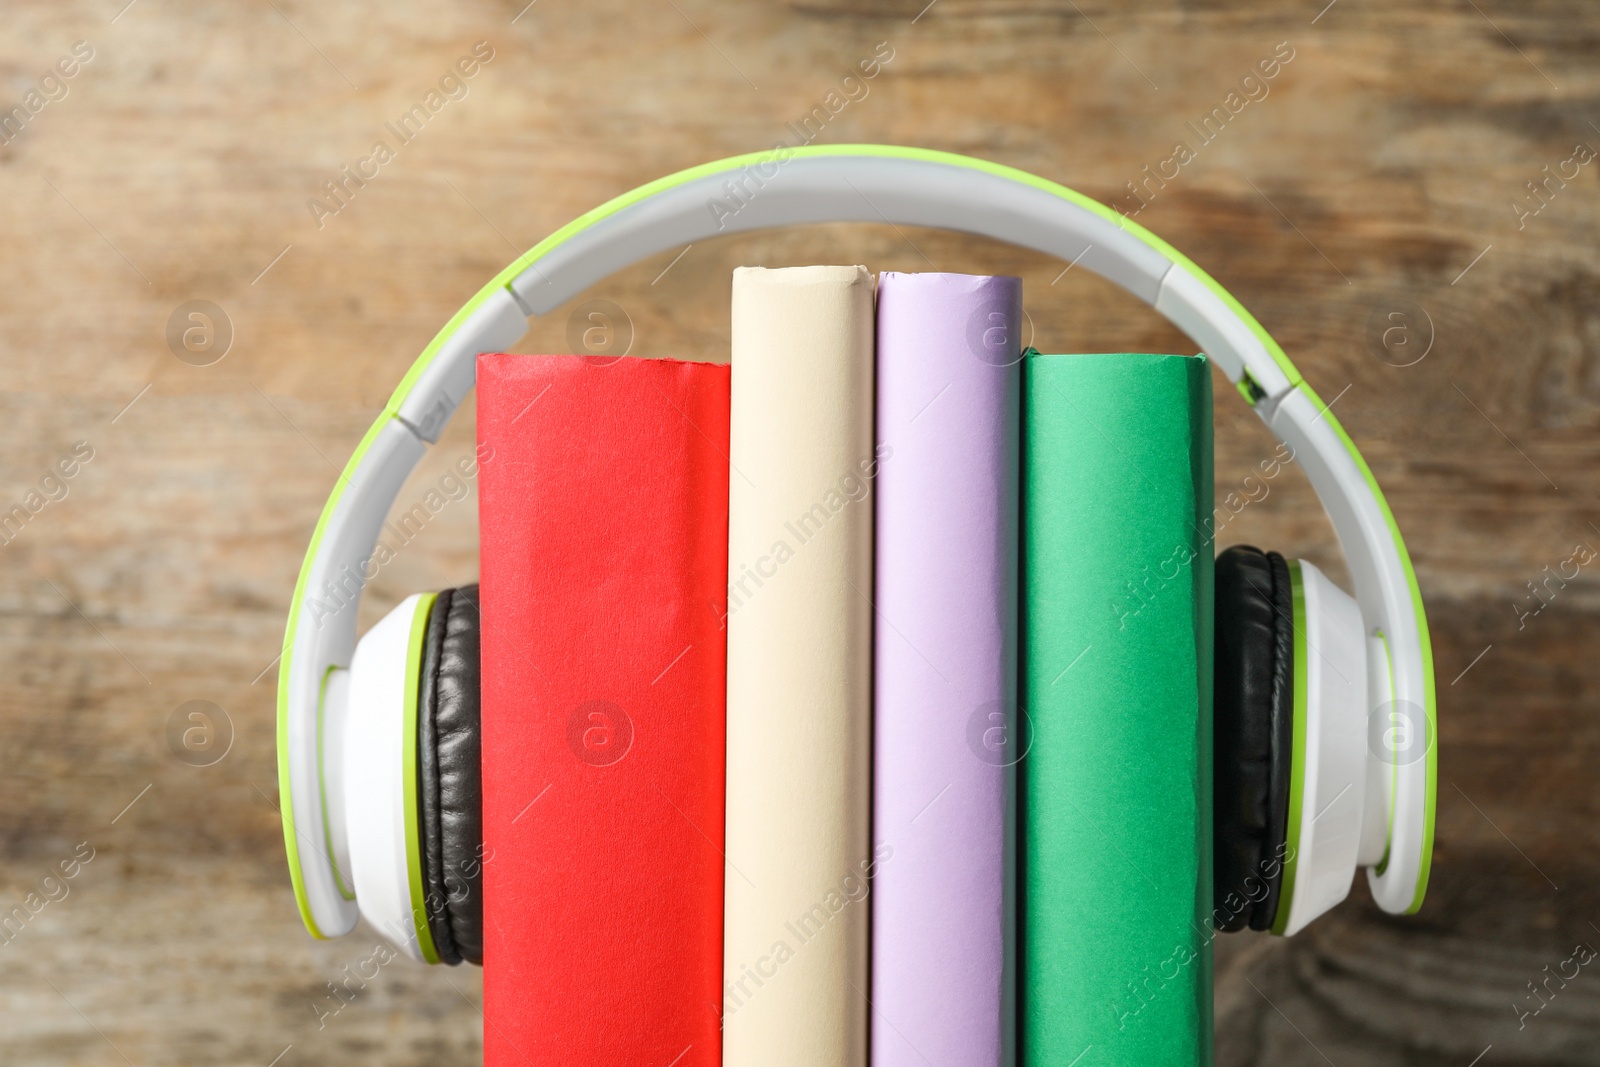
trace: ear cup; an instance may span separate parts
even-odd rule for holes
[[[372,627],[358,642],[351,662],[341,740],[344,811],[352,881],[360,914],[408,957],[420,961],[437,961],[433,935],[427,922],[422,857],[418,839],[423,836],[418,776],[417,723],[421,662],[435,597],[432,593],[410,595]]]
[[[1217,556],[1215,573],[1214,770],[1214,922],[1217,930],[1271,929],[1278,910],[1284,866],[1293,740],[1294,657],[1292,588],[1287,561],[1280,554],[1237,545]]]
[[[429,621],[418,682],[418,778],[419,828],[427,919],[441,963],[482,963],[482,910],[481,887],[482,841],[480,747],[480,655],[478,589],[476,584],[439,593]]]

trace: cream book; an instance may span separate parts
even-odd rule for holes
[[[726,1067],[861,1067],[867,1060],[868,879],[874,862],[869,839],[873,556],[872,482],[880,460],[874,449],[874,278],[863,266],[811,266],[781,269],[740,268],[733,275],[727,651],[727,760],[723,1056]]]

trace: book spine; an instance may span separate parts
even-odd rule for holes
[[[1023,855],[1022,1050],[1028,1063],[1189,1067],[1211,1064],[1211,714],[1212,546],[1200,527],[1211,511],[1211,398],[1209,365],[1203,357],[1124,355],[1030,356],[1023,367],[1024,702],[1031,720],[1031,746],[1023,763]]]
[[[725,650],[719,604],[726,584],[728,367],[662,360],[626,360],[602,367],[579,358],[485,355],[478,362],[480,457],[485,1064],[516,1067],[531,1063],[652,1063],[714,1067],[720,1064],[718,1003],[721,999]]]
[[[1012,961],[1011,807],[1019,738],[1016,729],[1018,496],[1021,282],[1014,277],[885,273],[878,280],[878,450],[884,457],[877,483],[876,606],[884,621],[875,633],[874,836],[876,851],[891,857],[877,866],[873,888],[872,1005],[892,1025],[872,1028],[874,1067],[925,1067],[928,1062],[994,1067],[1011,1062]]]
[[[872,508],[866,489],[873,468],[873,278],[861,267],[804,267],[781,269],[740,268],[732,282],[732,412],[729,499],[727,846],[723,1060],[726,1067],[859,1067],[866,1062],[870,775],[872,587]]]

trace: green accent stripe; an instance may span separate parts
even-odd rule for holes
[[[1381,511],[1401,561],[1411,598],[1423,663],[1423,689],[1427,739],[1423,837],[1421,859],[1414,896],[1405,914],[1414,914],[1421,908],[1430,876],[1435,831],[1437,754],[1435,674],[1429,627],[1412,561],[1386,498],[1362,455],[1333,413],[1309,384],[1302,382],[1299,387],[1339,437],[1367,483]]]
[[[1293,651],[1293,689],[1294,711],[1291,775],[1286,839],[1293,847],[1285,859],[1278,907],[1271,933],[1282,935],[1289,920],[1297,873],[1303,814],[1303,799],[1308,733],[1307,710],[1308,673],[1307,666],[1305,605],[1301,570],[1299,560],[1289,560],[1288,565],[1292,597]]]
[[[440,962],[427,919],[421,862],[418,792],[418,708],[422,653],[430,616],[438,594],[421,594],[412,622],[407,651],[405,701],[404,705],[402,774],[404,790],[405,844],[410,889],[412,919],[418,944],[425,961],[431,964]]]

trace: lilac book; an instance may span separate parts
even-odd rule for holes
[[[1016,720],[1021,282],[1015,277],[884,273],[878,284],[877,408],[880,466],[877,486],[874,835],[880,861],[873,884],[872,1061],[875,1067],[1001,1067],[1013,1059],[1013,783],[1020,738]]]

